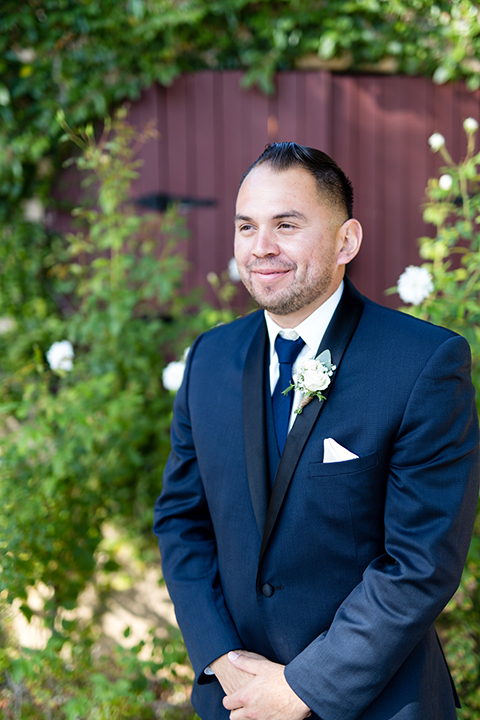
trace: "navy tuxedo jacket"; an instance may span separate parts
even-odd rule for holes
[[[165,578],[196,675],[192,700],[203,720],[225,720],[229,714],[221,704],[223,693],[217,679],[202,672],[213,660],[232,649],[246,648],[285,665],[286,680],[320,720],[447,720],[455,718],[456,695],[432,624],[459,584],[471,534],[478,494],[478,425],[470,374],[470,352],[465,340],[451,332],[378,305],[360,296],[349,281],[318,351],[329,349],[337,367],[323,402],[314,399],[297,417],[286,443],[271,493],[269,488],[265,410],[265,371],[268,342],[263,313],[259,311],[203,335],[192,345],[182,386],[177,395],[172,430],[172,451],[165,471],[163,491],[155,506],[155,531],[159,538]],[[323,441],[330,436],[359,457],[348,461],[323,464]]]

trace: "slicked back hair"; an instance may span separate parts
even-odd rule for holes
[[[254,168],[263,164],[268,164],[276,171],[280,172],[295,167],[305,168],[315,178],[319,192],[338,209],[347,214],[348,219],[353,218],[353,188],[351,182],[338,165],[325,153],[317,149],[304,146],[291,142],[281,142],[267,145],[264,151],[241,178],[240,187],[248,175]]]

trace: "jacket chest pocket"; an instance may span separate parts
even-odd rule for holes
[[[354,519],[358,518],[362,521],[368,518],[375,518],[378,523],[378,513],[381,512],[383,521],[383,510],[385,495],[385,473],[381,470],[376,451],[366,456],[344,461],[331,463],[309,463],[309,490],[322,509],[322,513],[339,517],[344,514],[350,514]]]
[[[372,470],[378,466],[377,452],[373,452],[363,457],[338,462],[326,463],[309,463],[309,476],[313,478],[320,477],[327,478],[354,475],[367,472]]]
[[[345,542],[349,538],[355,544],[360,570],[364,568],[371,557],[383,551],[384,543],[384,511],[386,487],[386,473],[379,463],[376,451],[375,452],[366,456],[336,463],[309,463],[309,489],[310,497],[331,536],[337,536],[337,542]]]

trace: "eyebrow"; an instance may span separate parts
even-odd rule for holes
[[[251,220],[252,219],[247,216],[245,216],[240,214],[236,214],[234,217],[234,223],[236,223],[238,221],[246,222],[250,222]]]
[[[302,213],[298,211],[294,210],[289,211],[285,212],[274,215],[272,219],[277,220],[285,219],[290,218],[295,218],[303,220],[306,220],[306,216]],[[234,217],[234,223],[239,221],[246,222],[252,222],[252,218],[237,213]]]
[[[276,215],[272,218],[277,220],[291,217],[299,219],[306,220],[306,216],[302,213],[298,211],[292,210],[287,212],[285,212]]]

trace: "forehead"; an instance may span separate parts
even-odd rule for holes
[[[292,210],[308,215],[322,211],[326,212],[327,204],[318,189],[316,181],[312,174],[303,168],[295,167],[280,171],[275,170],[268,163],[256,167],[247,175],[239,190],[236,203],[237,213],[245,215],[246,211],[272,215]]]

